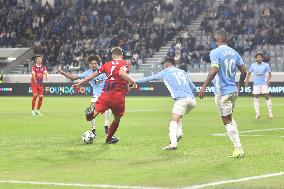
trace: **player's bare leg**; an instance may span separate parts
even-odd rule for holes
[[[114,137],[114,135],[116,131],[119,126],[120,121],[121,117],[121,116],[113,114],[114,118],[114,119],[109,128],[107,138],[106,136],[105,144],[113,144],[119,142],[119,138],[118,137]]]
[[[267,93],[264,94],[265,97],[268,110],[269,114],[269,119],[273,119],[272,107],[272,103],[270,97],[269,99],[269,94]]]
[[[230,114],[226,116],[221,116],[222,118],[223,124],[224,124],[227,131],[227,133],[229,137],[235,148],[235,149],[232,155],[228,156],[231,157],[236,158],[240,158],[244,157],[244,153],[243,148],[241,144],[239,135],[237,127],[237,123],[235,121],[232,117],[232,114]]]
[[[254,97],[254,103],[255,115],[256,113],[255,118],[257,121],[260,117],[259,104],[259,95],[255,94]]]

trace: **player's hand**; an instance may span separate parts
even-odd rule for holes
[[[83,83],[84,85],[84,80],[79,80],[79,81],[73,84],[72,87],[73,88],[79,88]]]
[[[203,99],[204,95],[205,95],[206,87],[203,87],[203,85],[198,94],[198,95],[200,99]]]
[[[80,83],[78,81],[76,84],[75,82],[72,86],[72,88],[76,89],[80,87]]]

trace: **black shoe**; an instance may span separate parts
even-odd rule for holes
[[[92,129],[92,133],[96,136],[96,129]]]
[[[178,142],[182,139],[183,135],[181,135],[177,137],[177,142]]]
[[[108,126],[104,126],[105,132],[105,134],[108,134],[108,131],[109,127]]]
[[[119,137],[113,136],[111,137],[113,138],[109,141],[104,143],[107,144],[115,144],[119,142]]]

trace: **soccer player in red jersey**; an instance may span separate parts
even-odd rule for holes
[[[46,67],[42,65],[42,59],[41,55],[37,54],[36,53],[35,60],[35,65],[32,66],[32,71],[31,86],[33,95],[32,104],[32,114],[33,116],[38,115],[42,115],[40,112],[41,104],[42,106],[43,94],[43,79],[44,75],[47,81],[48,80]],[[35,106],[37,97],[38,97],[37,109],[35,112]]]
[[[96,71],[92,74],[84,79],[73,85],[75,88],[87,82],[96,77],[100,74],[105,73],[107,77],[103,90],[103,92],[99,97],[96,103],[94,111],[90,114],[88,119],[94,119],[100,113],[104,113],[106,110],[111,109],[114,116],[114,119],[109,128],[108,134],[105,141],[105,144],[113,144],[118,142],[119,140],[118,138],[113,136],[119,126],[120,120],[123,115],[125,111],[125,98],[127,91],[128,93],[129,84],[135,85],[135,81],[128,75],[128,63],[123,59],[123,53],[122,49],[118,47],[114,47],[111,51],[112,57],[111,61],[107,62],[103,65]]]

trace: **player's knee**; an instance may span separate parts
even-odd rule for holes
[[[225,125],[232,123],[232,115],[230,112],[230,114],[222,116],[221,115],[223,123]]]
[[[172,115],[171,121],[174,121],[179,122],[182,116],[174,113]]]
[[[121,116],[115,115],[114,116],[114,122],[119,123],[121,118]]]

